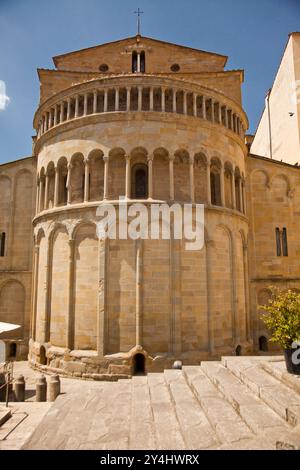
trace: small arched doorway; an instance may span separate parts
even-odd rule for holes
[[[239,345],[238,345],[235,350],[236,357],[237,356],[241,356],[242,354],[242,347]]]
[[[46,351],[44,346],[41,346],[40,349],[40,364],[43,365],[47,365],[46,358]]]
[[[259,339],[259,350],[263,352],[267,352],[268,350],[268,341],[266,337],[264,336],[260,336]]]
[[[133,375],[141,375],[145,374],[145,357],[143,354],[139,353],[133,357]]]
[[[132,198],[137,199],[144,199],[148,198],[148,169],[147,165],[143,164],[137,164],[133,166],[132,171]]]

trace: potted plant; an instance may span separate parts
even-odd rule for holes
[[[284,355],[288,372],[294,374],[300,374],[300,294],[291,290],[281,292],[276,289],[272,289],[272,296],[267,305],[259,306],[265,311],[262,315],[262,319],[266,325],[270,330],[272,334],[270,341],[278,343],[284,350]]]

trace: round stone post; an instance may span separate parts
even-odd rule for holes
[[[60,380],[59,375],[55,374],[50,377],[49,386],[49,401],[55,401],[55,400],[60,393]]]
[[[39,402],[45,402],[47,399],[47,384],[45,376],[42,373],[37,380],[36,385],[36,401]]]
[[[24,402],[25,400],[25,380],[23,375],[19,375],[16,380],[14,386],[14,391],[15,401],[20,402]]]

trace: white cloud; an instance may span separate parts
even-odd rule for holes
[[[0,111],[1,111],[5,110],[10,100],[10,99],[6,94],[6,86],[4,81],[0,80]]]

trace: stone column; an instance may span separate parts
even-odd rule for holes
[[[48,114],[48,129],[52,128],[51,127],[52,121],[51,108]]]
[[[225,108],[225,125],[227,129],[228,127],[228,110],[226,106]]]
[[[39,203],[39,211],[41,212],[44,208],[43,203],[44,205],[44,201],[42,200],[44,187],[44,178],[42,178],[44,177],[40,178],[40,186]]]
[[[162,112],[165,112],[165,88],[161,88],[161,108]]]
[[[243,212],[243,202],[242,185],[242,179],[243,178],[239,177],[239,190],[240,206],[240,211]]]
[[[215,120],[215,115],[214,108],[215,102],[212,98],[211,101],[211,111],[212,121],[214,124]]]
[[[177,92],[174,88],[173,91],[173,113],[176,113],[177,111],[177,102],[176,98],[177,96]]]
[[[219,124],[222,124],[222,108],[221,103],[218,103],[218,110]]]
[[[89,175],[90,177],[89,168],[89,161],[87,158],[84,162],[85,166],[85,174],[84,191],[84,202],[88,202],[89,200]]]
[[[202,109],[203,119],[207,120],[205,119],[207,119],[206,114],[206,99],[203,95],[202,98]]]
[[[115,90],[115,111],[119,111],[119,90],[117,87]]]
[[[220,184],[221,202],[221,206],[225,207],[225,186],[224,169],[224,164],[225,163],[221,162],[220,175]]]
[[[195,195],[194,178],[194,159],[191,157],[189,161],[189,166],[190,184],[190,195],[191,203],[194,203],[195,201]]]
[[[187,93],[185,90],[183,93],[183,114],[186,115],[187,115]]]
[[[58,125],[57,124],[58,114],[57,105],[55,105],[54,110],[54,126]]]
[[[104,200],[108,198],[108,186],[109,168],[109,159],[108,155],[104,155],[106,156],[103,156],[104,164],[104,193],[103,198]]]
[[[193,113],[194,117],[197,117],[197,94],[195,93],[193,93]]]
[[[64,120],[64,102],[62,102],[60,106],[60,122],[61,124]]]
[[[148,163],[148,199],[153,199],[153,155],[149,156],[148,157],[147,159]]]
[[[141,68],[140,64],[141,66],[141,61],[140,52],[138,52],[137,55],[137,72],[140,73]]]
[[[49,342],[50,338],[50,320],[51,320],[50,316],[51,312],[50,305],[51,298],[50,297],[51,273],[51,265],[52,255],[51,238],[47,238],[47,249],[46,262],[45,271],[46,275],[45,284],[45,314],[44,333],[43,342]]]
[[[243,256],[244,278],[244,288],[245,294],[246,324],[246,335],[247,341],[252,341],[251,327],[250,312],[249,286],[248,264],[248,249],[247,245],[244,241],[243,244]]]
[[[44,209],[47,210],[48,208],[48,202],[49,186],[49,177],[48,173],[46,173],[45,180],[45,184],[44,201]]]
[[[210,160],[208,157],[207,162],[207,201],[210,206],[211,203],[211,188],[210,171]]]
[[[98,324],[97,347],[98,354],[101,358],[105,355],[106,351],[106,338],[108,338],[107,323],[106,319],[107,313],[107,267],[109,248],[109,239],[99,239],[99,305]]]
[[[233,167],[233,169],[231,178],[232,188],[232,204],[234,211],[236,208],[236,202],[235,185],[235,172]]]
[[[67,121],[71,120],[70,119],[71,105],[71,100],[72,99],[68,98],[67,103]]]
[[[233,132],[234,128],[234,120],[233,111],[231,111],[231,129]]]
[[[243,211],[245,215],[247,211],[246,198],[246,183],[244,178],[242,181],[243,200]]]
[[[86,92],[84,95],[84,110],[83,115],[85,116],[87,115],[88,101],[88,95]]]
[[[55,179],[54,196],[54,207],[57,207],[59,202],[59,169],[56,165],[55,170]]]
[[[79,112],[79,95],[76,95],[75,100],[75,118],[78,118]]]
[[[97,91],[94,91],[93,96],[93,113],[96,114],[97,112],[97,107],[98,95]]]
[[[69,246],[69,250],[68,273],[68,305],[67,328],[67,342],[66,347],[71,350],[75,349],[74,348],[74,264],[75,244],[75,240],[70,238],[68,242]]]
[[[32,318],[31,331],[31,335],[34,340],[36,340],[36,327],[37,301],[38,281],[38,277],[39,255],[39,245],[35,244],[34,248],[33,277],[33,281],[32,286],[33,284],[32,303]]]
[[[104,91],[104,112],[106,113],[108,109],[108,91],[106,88]]]
[[[141,111],[142,109],[142,88],[140,85],[138,88],[138,111]]]
[[[35,214],[38,214],[39,210],[40,194],[40,180],[39,175],[36,180],[37,187],[36,194],[36,203]]]
[[[67,184],[66,182],[67,190],[67,204],[71,204],[71,197],[72,199],[71,190],[71,183],[72,169],[72,165],[70,162],[68,165]]]
[[[214,294],[212,284],[212,280],[214,276],[214,268],[212,265],[214,242],[211,240],[206,240],[206,270],[207,292],[207,319],[208,331],[207,329],[208,335],[208,349],[211,356],[215,355],[214,354],[214,322],[212,304],[212,299]]]
[[[174,161],[175,157],[174,155],[170,155],[169,160],[169,176],[170,194],[170,200],[171,202],[174,201],[175,197],[174,196]]]
[[[125,193],[126,199],[130,199],[131,191],[131,172],[130,157],[129,155],[125,155],[126,163],[126,176]]]
[[[126,106],[126,110],[127,112],[130,111],[130,107],[131,95],[131,91],[130,87],[127,87],[126,89],[127,93]]]
[[[142,293],[142,283],[143,263],[142,240],[140,239],[136,241],[136,346],[142,346],[142,333],[143,329],[142,327],[143,313],[142,308],[143,304]]]
[[[150,87],[150,95],[149,99],[150,103],[149,109],[150,107],[150,111],[153,111],[154,103],[153,94],[154,92],[153,87]]]

